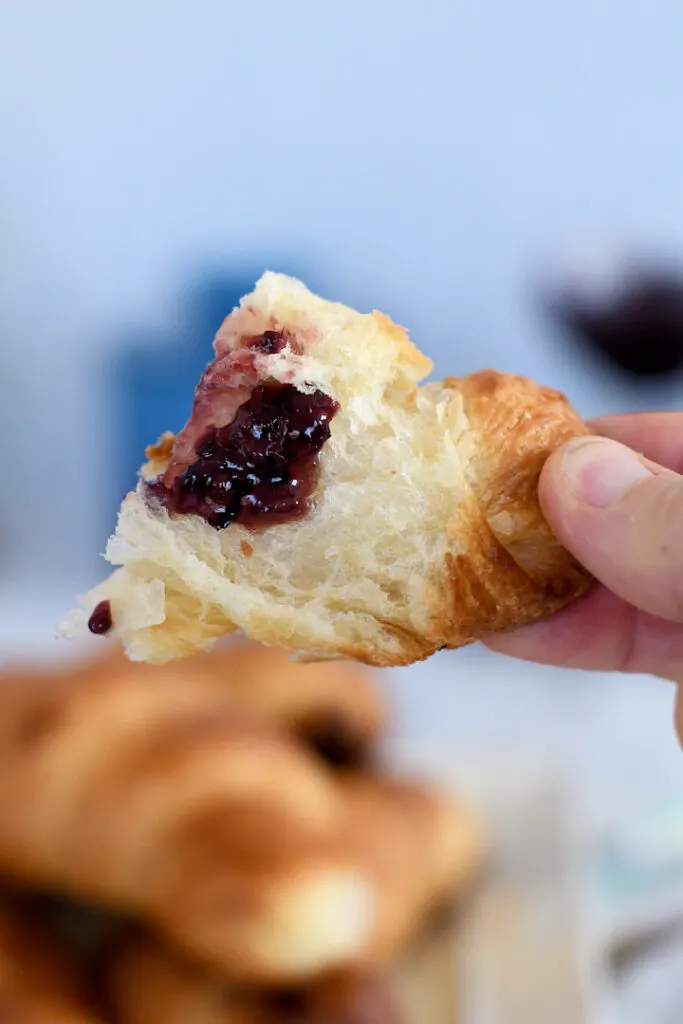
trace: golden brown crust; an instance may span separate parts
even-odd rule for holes
[[[443,382],[461,394],[471,433],[474,456],[467,465],[467,478],[475,498],[469,511],[461,508],[448,530],[468,529],[467,553],[446,556],[446,568],[451,590],[450,621],[446,626],[447,646],[457,647],[501,630],[509,629],[553,613],[586,591],[593,579],[556,540],[542,514],[538,498],[538,482],[543,465],[551,453],[571,438],[588,430],[560,392],[538,386],[527,379],[486,370],[457,381]]]
[[[423,634],[395,622],[383,621],[382,625],[400,644],[400,653],[362,646],[340,648],[341,655],[378,667],[405,665],[427,658],[438,650],[459,648],[499,631],[510,629],[554,613],[587,591],[594,580],[556,540],[540,510],[537,487],[542,467],[551,453],[571,438],[587,433],[587,428],[561,392],[539,386],[526,378],[485,370],[462,379],[448,378],[441,384],[465,414],[471,438],[467,444],[466,475],[471,492],[469,500],[461,502],[446,528],[451,540],[444,562],[443,577],[434,580],[433,628]]]
[[[173,452],[176,438],[174,432],[166,431],[161,436],[157,442],[148,446],[145,451],[145,455],[148,461],[143,467],[141,471],[142,476],[147,479],[154,479],[165,471]]]
[[[522,377],[506,375],[489,370],[466,377],[459,383],[469,423],[476,436],[476,461],[470,464],[469,480],[480,503],[486,520],[497,539],[513,557],[518,565],[545,590],[567,592],[576,584],[586,580],[587,575],[554,537],[541,512],[538,500],[538,482],[543,465],[551,453],[573,437],[588,433],[587,428],[562,394],[554,390],[536,385]]]
[[[304,989],[269,992],[240,988],[206,972],[174,951],[144,939],[131,944],[114,958],[109,977],[111,1000],[121,1024],[285,1024],[299,1024],[398,1024],[399,1020],[388,985],[380,976],[370,973],[342,975],[321,980]]]
[[[382,331],[398,345],[398,350],[396,356],[396,361],[412,369],[418,377],[426,377],[433,368],[432,360],[425,356],[410,339],[406,328],[398,325],[387,315],[375,309],[371,315]]]

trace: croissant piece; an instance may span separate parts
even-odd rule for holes
[[[425,874],[440,888],[443,854],[447,886],[458,885],[468,823],[441,800],[433,813],[410,804],[411,812],[380,812],[380,805],[395,800],[383,784],[337,775],[282,732],[248,716],[213,679],[209,686],[187,675],[178,661],[160,674],[143,670],[95,675],[90,671],[8,678],[4,682],[0,737],[0,871],[9,877],[127,912],[147,920],[186,951],[234,978],[252,982],[287,983],[379,957],[399,943],[423,908],[422,882],[416,897],[411,876]],[[463,846],[446,838],[451,820]],[[392,843],[406,847],[395,867]],[[374,806],[364,787],[379,787]]]
[[[95,1024],[95,1016],[88,1007],[76,967],[56,939],[18,905],[0,905],[0,1020],[5,1024]]]
[[[553,536],[539,509],[536,483],[547,455],[586,428],[562,395],[523,378],[490,371],[418,386],[432,365],[409,341],[406,332],[380,313],[365,315],[313,295],[300,282],[268,272],[225,322],[214,339],[216,356],[197,385],[192,416],[178,437],[168,434],[152,449],[138,489],[126,497],[106,557],[119,569],[83,599],[84,611],[71,613],[61,628],[68,636],[83,629],[96,606],[108,601],[112,628],[136,660],[165,661],[214,642],[238,628],[265,645],[287,647],[317,659],[349,658],[380,666],[403,665],[554,612],[587,589],[590,579]]]
[[[399,1024],[399,1017],[387,983],[380,975],[372,973],[352,973],[321,980],[305,988],[278,990],[252,989],[241,987],[203,969],[174,951],[145,939],[130,944],[114,958],[109,975],[110,998],[120,1024]]]

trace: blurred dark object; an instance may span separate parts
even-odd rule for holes
[[[596,353],[628,375],[637,378],[660,378],[670,375],[683,368],[683,271],[677,271],[629,266],[620,272],[606,289],[578,285],[561,289],[547,304],[550,314],[574,340]]]

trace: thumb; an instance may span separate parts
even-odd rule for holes
[[[623,445],[603,438],[589,437],[573,441],[550,457],[542,473],[539,494],[542,507],[552,529],[568,550],[612,592],[644,611],[670,621],[683,622],[683,477],[648,461]]]

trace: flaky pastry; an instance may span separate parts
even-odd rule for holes
[[[167,435],[151,450],[139,486],[125,498],[106,556],[118,569],[83,600],[84,612],[71,614],[61,628],[69,635],[90,625],[110,625],[135,660],[164,661],[210,644],[238,628],[264,644],[294,649],[313,659],[350,658],[381,666],[405,664],[552,613],[585,591],[590,579],[555,539],[540,511],[536,488],[543,462],[554,449],[586,428],[562,395],[523,378],[490,371],[419,385],[432,365],[389,318],[377,311],[365,316],[315,296],[296,280],[268,272],[221,327],[215,340],[216,356],[197,385],[192,416],[178,436]]]

